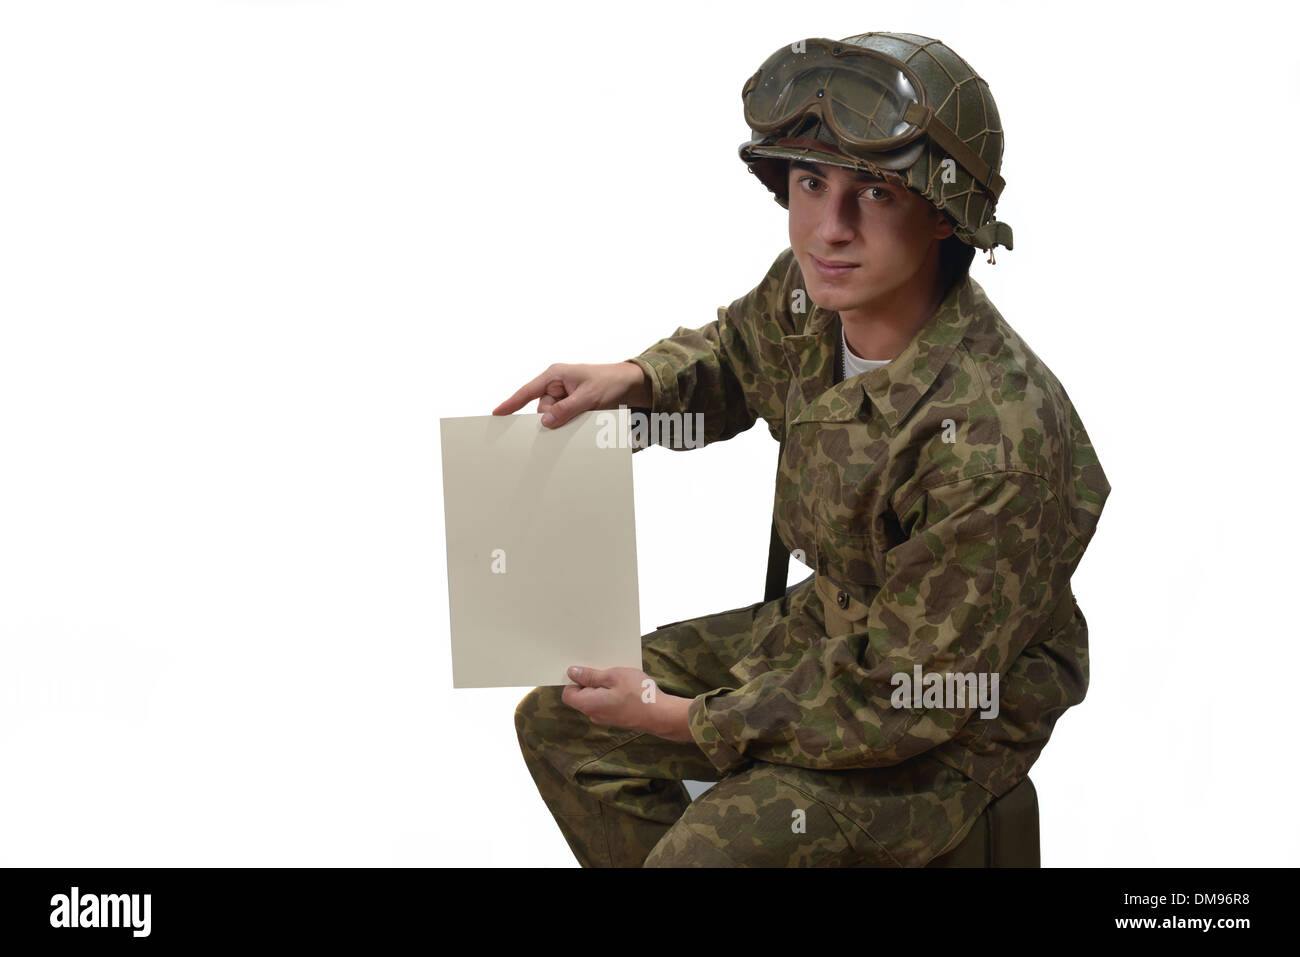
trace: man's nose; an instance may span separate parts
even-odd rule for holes
[[[823,204],[820,219],[817,226],[817,234],[819,239],[827,244],[842,243],[851,239],[855,230],[855,222],[852,214],[856,210],[850,205],[853,198],[850,194],[829,196],[830,201]]]

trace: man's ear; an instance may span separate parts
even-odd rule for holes
[[[954,234],[955,226],[948,216],[936,208],[931,207],[935,218],[935,225],[934,238],[942,240],[948,238]]]

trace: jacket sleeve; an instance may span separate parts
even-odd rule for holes
[[[690,734],[720,772],[730,772],[751,760],[817,769],[864,768],[896,764],[950,740],[982,710],[978,700],[953,708],[934,700],[917,707],[896,674],[914,678],[918,664],[922,673],[985,674],[988,688],[995,673],[1004,672],[1049,615],[1058,592],[1063,594],[1073,569],[1057,561],[1057,556],[1076,553],[1056,498],[1045,479],[1023,472],[997,472],[959,480],[916,494],[899,514],[908,537],[886,553],[885,580],[851,633],[829,638],[823,621],[799,615],[775,626],[804,629],[805,635],[789,635],[792,646],[805,638],[809,647],[788,670],[763,672],[741,687],[716,689],[695,697],[688,710]]]
[[[663,439],[661,444],[677,450],[726,440],[750,428],[760,416],[767,421],[774,437],[782,435],[786,390],[789,381],[781,338],[794,332],[788,289],[790,277],[797,268],[791,248],[779,254],[762,281],[744,296],[718,311],[718,319],[696,330],[679,327],[672,336],[661,340],[631,360],[649,376],[653,394],[651,412],[702,416],[703,436],[695,435],[690,446]]]

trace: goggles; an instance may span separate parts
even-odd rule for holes
[[[803,40],[775,52],[744,85],[742,92],[745,120],[754,132],[765,135],[791,130],[800,119],[815,115],[837,138],[842,151],[886,168],[910,166],[919,156],[919,140],[929,138],[997,199],[1005,184],[1003,178],[936,116],[920,78],[907,65],[883,53],[846,42],[819,38]],[[795,145],[803,141],[791,139],[784,142]]]

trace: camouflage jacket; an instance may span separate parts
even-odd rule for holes
[[[1110,488],[1087,434],[1063,387],[968,276],[956,285],[899,356],[882,367],[839,381],[840,319],[807,300],[799,263],[787,247],[757,286],[699,330],[680,329],[632,360],[650,376],[655,412],[703,413],[703,444],[728,439],[762,419],[784,447],[776,478],[775,522],[784,543],[816,571],[815,579],[765,607],[756,619],[755,651],[737,668],[738,685],[698,696],[688,709],[691,735],[721,772],[733,771],[752,760],[823,770],[882,767],[926,752],[999,797],[1027,775],[1062,712],[1083,699],[1088,683],[1087,626],[1069,587],[1071,577],[1092,537]],[[998,714],[988,718],[974,702],[897,700],[898,673],[917,678],[919,674],[998,675]]]

